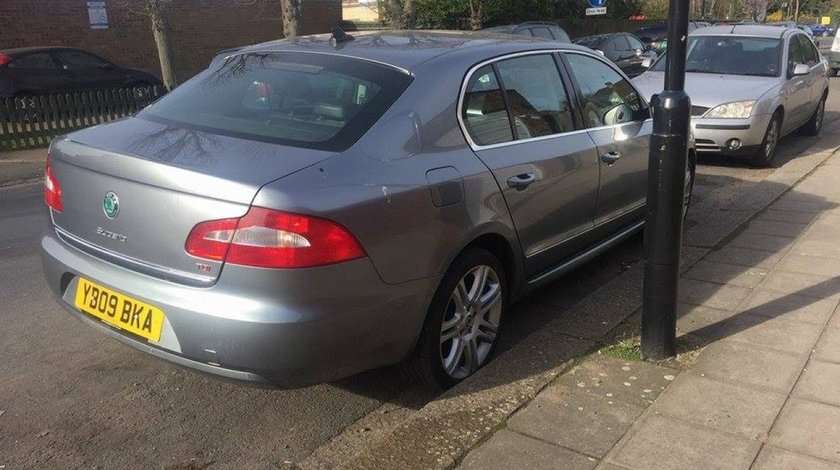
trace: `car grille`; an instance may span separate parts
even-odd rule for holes
[[[691,106],[691,116],[701,116],[706,113],[709,109],[708,107],[696,106]]]
[[[721,150],[715,143],[714,141],[707,139],[695,139],[696,150],[703,152],[720,152]]]

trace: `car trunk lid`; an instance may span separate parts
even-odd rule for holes
[[[185,251],[185,241],[195,224],[209,220],[240,217],[246,213],[257,191],[263,185],[335,155],[329,152],[291,147],[201,132],[184,127],[134,118],[92,127],[55,141],[51,149],[52,168],[62,188],[63,212],[52,211],[53,223],[64,240],[85,251],[114,263],[154,276],[178,282],[200,285],[212,284],[219,275],[223,262],[195,258]]]

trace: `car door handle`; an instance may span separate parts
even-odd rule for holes
[[[507,183],[510,188],[516,189],[520,191],[525,189],[535,181],[536,181],[536,175],[532,173],[526,173],[513,176],[507,179]]]
[[[613,164],[621,158],[621,153],[616,151],[613,151],[605,153],[601,156],[601,160],[609,165]]]

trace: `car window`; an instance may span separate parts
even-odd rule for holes
[[[632,36],[625,36],[629,44],[631,50],[644,50],[644,45],[636,38]]]
[[[780,73],[782,43],[780,39],[730,35],[720,36],[702,36],[689,37],[687,45],[686,72],[699,73],[777,77]],[[667,63],[665,56],[650,68],[654,71],[664,71]]]
[[[357,141],[382,115],[402,93],[412,80],[408,75],[391,68],[356,59],[316,54],[285,52],[267,53],[234,54],[183,84],[143,111],[138,116],[214,133],[293,146],[334,151],[344,150]]]
[[[633,121],[641,117],[643,108],[642,103],[636,91],[629,82],[611,67],[599,60],[582,54],[567,54],[567,59],[581,91],[580,99],[585,124],[590,128],[619,124]]]
[[[804,64],[805,62],[801,44],[795,36],[790,38],[788,49],[788,74],[792,75],[794,69],[796,64]]]
[[[570,43],[571,39],[567,33],[562,28],[558,27],[552,27],[550,28],[555,40],[562,42]]]
[[[79,51],[62,51],[57,54],[62,66],[65,70],[69,70],[89,68],[95,68],[107,64],[107,62],[96,56]]]
[[[499,61],[497,66],[506,95],[509,108],[513,117],[518,139],[532,138],[566,132],[575,130],[570,103],[554,59],[551,55],[541,54],[510,59]]]
[[[533,35],[530,29],[526,28],[525,28],[514,34],[521,35],[530,37],[534,36]]]
[[[622,51],[626,51],[630,50],[629,43],[624,35],[619,34],[619,35],[614,36],[613,41],[615,45],[615,50]]]
[[[818,53],[815,48],[812,41],[805,35],[799,34],[797,36],[801,45],[802,49],[802,53],[805,63],[812,66],[819,62],[819,57]]]
[[[43,70],[55,69],[56,67],[51,57],[48,53],[33,53],[17,58],[9,63],[8,67],[13,68]]]
[[[535,28],[531,28],[531,29],[533,36],[538,37],[550,39],[554,39],[551,33],[547,27],[537,27]]]
[[[473,142],[479,145],[489,145],[506,142],[513,140],[512,131],[502,92],[492,66],[487,65],[482,67],[472,74],[467,85],[461,112],[466,130]]]

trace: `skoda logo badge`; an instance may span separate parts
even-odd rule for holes
[[[114,219],[118,215],[120,208],[119,204],[119,200],[117,196],[114,192],[110,191],[104,196],[103,202],[103,209],[106,216],[110,219]]]

